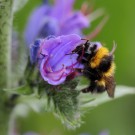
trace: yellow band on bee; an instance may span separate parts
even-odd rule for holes
[[[107,77],[109,76],[113,76],[111,75],[114,74],[115,68],[115,64],[114,61],[108,71],[103,74]]]
[[[103,86],[105,86],[105,81],[106,80],[102,79],[97,81],[98,85]]]
[[[104,56],[109,54],[109,50],[107,48],[103,47],[101,47],[97,52],[96,54],[91,60],[89,64],[90,64],[90,67],[94,68],[98,66],[99,66],[99,65],[101,61],[101,60]]]

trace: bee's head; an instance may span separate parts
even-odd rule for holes
[[[99,42],[89,42],[89,45],[87,49],[87,53],[90,54],[96,53],[99,49],[101,47],[102,47],[101,43]]]

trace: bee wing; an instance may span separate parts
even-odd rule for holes
[[[115,90],[116,83],[114,79],[114,76],[112,75],[113,76],[105,77],[106,86],[106,90],[110,98],[111,96],[113,99]]]

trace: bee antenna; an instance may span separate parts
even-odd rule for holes
[[[89,41],[89,39],[83,38],[80,40],[85,40]]]
[[[86,40],[85,44],[87,44],[89,41],[89,39],[83,39],[83,38],[80,40]]]
[[[113,55],[116,49],[117,45],[114,40],[113,42],[113,47],[111,53],[110,51],[110,55]]]

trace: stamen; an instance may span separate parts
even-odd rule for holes
[[[54,81],[59,81],[62,77],[66,77],[73,73],[74,71],[74,69],[71,69],[71,70],[68,74],[64,72],[63,72],[59,78],[57,79],[51,79]],[[53,73],[59,72],[57,71]],[[61,71],[63,70],[62,68]]]
[[[59,81],[63,76],[64,75],[64,71],[63,70],[65,69],[65,65],[64,64],[62,65],[63,67],[60,70],[54,71],[53,74],[54,76],[59,73],[62,72],[61,76],[58,79],[54,79],[52,78],[53,81]],[[63,72],[62,71],[63,71]]]
[[[96,10],[90,14],[89,13],[87,17],[90,21],[91,22],[92,22],[98,18],[104,15],[105,13],[104,9],[100,8]]]
[[[70,72],[67,74],[67,72],[64,76],[63,74],[63,77],[66,77],[72,74],[74,72],[72,71]]]
[[[47,60],[46,60],[44,65],[43,68],[46,72],[49,72],[45,69],[47,69],[46,66],[49,60],[49,57],[47,57]]]
[[[41,54],[42,54],[43,46],[43,45],[45,41],[46,40],[42,40],[41,43],[38,53],[38,55],[37,56]]]
[[[91,13],[93,8],[93,6],[90,7],[88,3],[86,2],[84,2],[81,7],[81,12],[85,15],[87,15]]]
[[[53,72],[53,74],[56,74],[62,71],[63,69],[64,71],[65,65],[63,64],[61,69]]]
[[[74,63],[70,66],[65,67],[68,69],[69,67],[69,69],[72,68],[81,61],[84,54],[84,50],[85,46],[83,44],[82,49],[82,53],[77,62]]]
[[[54,81],[58,81],[63,77],[64,73],[64,71],[58,79],[51,79]]]
[[[102,20],[94,30],[95,31],[93,31],[88,35],[85,37],[90,40],[96,37],[100,32],[108,20],[109,17],[107,16],[105,16]]]
[[[53,71],[50,65],[49,64],[47,69],[49,72],[53,72]]]

